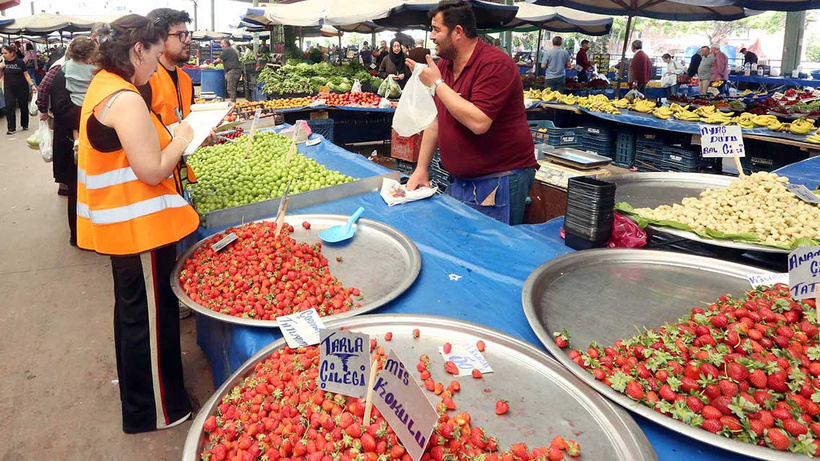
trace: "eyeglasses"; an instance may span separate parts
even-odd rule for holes
[[[187,31],[182,31],[174,33],[169,33],[168,36],[177,36],[180,42],[184,42],[191,38],[191,32],[186,30]]]

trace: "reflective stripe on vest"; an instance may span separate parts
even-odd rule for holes
[[[105,209],[101,209],[90,211],[87,205],[78,202],[77,207],[77,215],[88,219],[94,224],[111,224],[124,222],[164,210],[168,208],[175,208],[187,206],[188,202],[182,197],[176,194],[168,194],[117,208]]]
[[[93,175],[87,176],[85,170],[78,168],[78,183],[84,184],[86,189],[93,190],[108,187],[133,181],[138,179],[131,167],[127,167],[97,175]],[[168,180],[174,178],[173,174],[167,177]]]

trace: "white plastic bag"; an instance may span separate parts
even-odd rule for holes
[[[392,206],[428,198],[435,194],[438,189],[434,187],[428,188],[424,187],[420,187],[412,191],[408,191],[405,186],[401,184],[397,181],[389,178],[384,178],[380,192],[381,198],[390,206]]]
[[[417,64],[405,87],[397,106],[393,119],[392,127],[400,136],[410,137],[426,129],[435,119],[437,115],[437,109],[433,97],[428,89],[420,80],[419,76],[427,65]]]
[[[362,88],[361,83],[358,79],[356,79],[353,84],[351,88],[351,93],[360,93],[362,92]]]
[[[624,97],[631,101],[637,99],[645,99],[645,96],[640,92],[636,89],[631,89]]]
[[[30,102],[28,108],[29,114],[32,116],[36,116],[39,114],[39,110],[36,103],[36,93],[34,93]]]
[[[37,135],[39,144],[39,148],[43,161],[47,163],[52,162],[53,158],[53,149],[52,140],[53,136],[52,131],[49,127],[47,121],[40,120]]]
[[[664,87],[669,87],[673,86],[677,84],[677,75],[673,74],[665,74],[661,79],[661,86]]]

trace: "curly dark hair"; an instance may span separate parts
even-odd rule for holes
[[[96,61],[100,68],[118,75],[129,81],[134,74],[135,70],[130,57],[130,50],[138,43],[149,49],[153,46],[161,44],[167,35],[168,29],[158,25],[158,20],[151,20],[141,15],[131,14],[122,17],[109,24],[105,24],[98,30],[100,45]]]
[[[476,18],[470,3],[464,0],[443,0],[435,7],[428,12],[428,17],[432,19],[440,12],[442,15],[442,22],[451,32],[456,26],[460,25],[469,39],[475,38],[478,36]]]
[[[80,36],[73,39],[69,44],[65,54],[66,58],[76,61],[88,63],[92,61],[97,50],[97,42],[89,37]]]
[[[171,9],[172,8],[159,8],[151,11],[145,16],[150,20],[155,21],[156,25],[170,30],[171,27],[178,24],[189,24],[192,20],[187,11]]]

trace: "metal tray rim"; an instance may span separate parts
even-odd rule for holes
[[[421,255],[416,245],[408,236],[397,229],[384,223],[364,218],[360,218],[357,222],[356,226],[369,226],[378,229],[383,233],[394,237],[409,256],[410,273],[404,280],[385,296],[370,303],[365,304],[360,308],[322,318],[324,322],[356,316],[375,310],[394,300],[411,287],[419,275],[421,268]],[[177,261],[171,274],[171,289],[182,303],[199,313],[219,321],[237,325],[270,328],[279,328],[275,320],[259,320],[242,318],[216,312],[193,301],[181,287],[179,281],[179,274],[185,262],[204,242],[213,236],[209,236],[202,239],[188,249]],[[285,217],[285,221],[294,226],[298,225],[298,221],[314,219],[339,219],[341,224],[347,221],[348,216],[328,214],[293,214]],[[253,221],[254,222],[274,221],[275,217]]]
[[[459,331],[487,338],[488,343],[498,343],[544,365],[566,384],[578,379],[551,356],[529,343],[497,330],[475,323],[446,317],[412,314],[373,314],[354,318],[336,319],[325,323],[327,328],[347,327],[354,330],[360,326],[394,325],[407,324],[418,326],[451,327]],[[620,425],[619,440],[625,455],[630,455],[629,460],[658,460],[657,456],[650,442],[629,413],[616,406],[586,386],[579,382],[575,388],[586,403],[591,403],[599,412],[595,416]],[[263,348],[252,356],[225,381],[202,406],[200,410],[194,418],[186,438],[181,459],[185,461],[198,461],[199,444],[205,419],[215,411],[219,397],[246,375],[261,358],[286,345],[285,340],[281,338]]]
[[[733,440],[690,426],[666,416],[632,400],[598,381],[580,366],[569,359],[568,354],[555,345],[550,334],[540,324],[533,302],[536,287],[548,274],[547,270],[551,268],[562,274],[561,269],[566,268],[575,259],[582,258],[582,262],[589,261],[589,264],[601,264],[619,257],[633,261],[656,261],[657,259],[674,258],[671,262],[658,261],[665,264],[692,265],[700,261],[704,267],[710,262],[714,268],[714,261],[727,268],[724,273],[736,275],[746,275],[772,273],[766,270],[700,256],[651,250],[611,249],[593,249],[566,254],[545,263],[533,271],[527,279],[522,290],[522,302],[524,311],[530,326],[551,355],[555,358],[568,370],[602,395],[623,407],[677,433],[729,451],[759,459],[792,461],[805,460],[805,456],[789,453],[783,453],[770,449]]]
[[[616,184],[632,184],[651,181],[675,181],[689,184],[697,183],[716,187],[727,187],[735,178],[727,176],[696,173],[662,173],[653,172],[649,173],[635,173],[615,175],[605,179]],[[717,239],[705,239],[691,232],[659,226],[649,225],[650,229],[705,244],[715,246],[740,250],[783,254],[792,251],[768,246]],[[626,215],[631,220],[636,221],[632,216]]]

